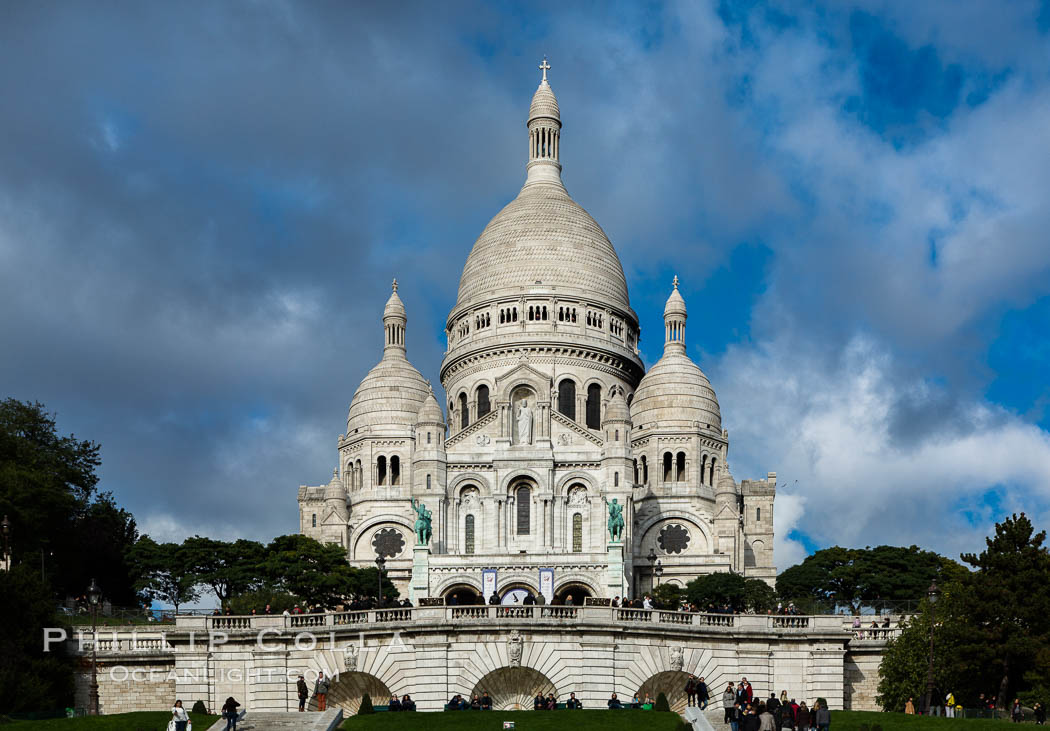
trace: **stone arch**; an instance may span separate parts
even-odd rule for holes
[[[707,545],[706,551],[700,553],[709,553],[714,544],[712,536],[703,523],[694,516],[681,511],[670,510],[656,514],[648,519],[635,531],[636,551],[640,551],[647,541],[650,530],[657,524],[673,520],[691,524],[704,539]],[[644,551],[635,555],[644,556]]]
[[[328,706],[342,707],[346,715],[355,715],[359,709],[364,693],[369,695],[374,705],[386,705],[389,701],[392,692],[383,681],[369,673],[344,671],[336,676],[332,681],[327,699]],[[307,708],[312,711],[317,710],[317,698],[311,698]]]
[[[484,478],[481,474],[475,473],[468,473],[466,474],[458,475],[449,482],[447,488],[448,494],[454,499],[459,498],[463,490],[468,486],[477,487],[482,498],[492,496],[492,488],[490,482]]]
[[[687,697],[684,689],[690,675],[683,671],[670,670],[657,673],[651,676],[643,682],[636,692],[643,702],[647,692],[655,702],[660,692],[664,693],[668,701],[671,711],[681,714],[686,709]]]
[[[574,483],[578,482],[583,484],[587,488],[589,498],[597,495],[599,491],[593,475],[587,472],[580,470],[574,470],[559,478],[553,491],[556,497],[564,499],[568,497],[567,489]]]
[[[501,479],[498,492],[501,495],[512,496],[512,487],[518,486],[514,484],[524,478],[526,478],[532,482],[534,490],[541,490],[545,486],[545,482],[539,473],[534,470],[526,468],[520,468],[510,472]]]
[[[587,597],[596,595],[590,584],[580,581],[575,580],[571,581],[564,581],[555,588],[554,593],[554,603],[563,604],[570,594],[573,598],[573,606],[583,606]]]
[[[556,693],[556,688],[553,682],[542,673],[532,668],[520,667],[503,667],[489,672],[476,683],[471,691],[471,697],[476,692],[479,696],[486,691],[493,700],[493,710],[531,710],[533,698],[538,694]]]
[[[467,577],[461,576],[448,579],[436,588],[435,594],[444,598],[447,604],[449,598],[454,594],[458,594],[459,604],[463,605],[474,604],[484,604],[482,597],[482,588],[479,582]],[[463,601],[469,593],[473,601]]]
[[[601,596],[602,592],[600,586],[595,583],[594,579],[590,576],[581,572],[570,572],[564,573],[560,577],[556,571],[555,576],[556,581],[553,590],[556,597],[562,590],[575,586],[579,586],[587,590],[591,596]],[[578,601],[578,597],[574,597],[577,605],[582,605],[583,601]]]
[[[373,528],[384,524],[397,526],[406,532],[406,542],[410,547],[414,541],[414,525],[401,517],[384,515],[372,519],[357,527],[351,542],[351,560],[360,560],[359,549],[365,550],[369,553],[368,560],[373,558],[370,541],[365,541],[365,547],[359,547],[360,543],[365,536],[370,536]],[[403,556],[395,560],[401,560]]]

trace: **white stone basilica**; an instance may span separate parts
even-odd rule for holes
[[[594,219],[569,196],[561,180],[559,106],[544,73],[529,110],[527,178],[517,197],[492,219],[475,243],[462,272],[457,301],[447,318],[448,347],[439,373],[447,400],[447,419],[429,384],[405,356],[406,311],[395,286],[383,314],[385,341],[382,359],[363,379],[351,401],[345,434],[338,439],[339,467],[327,486],[299,487],[300,532],[345,547],[351,565],[371,567],[379,554],[404,597],[457,596],[460,601],[495,590],[506,603],[520,598],[521,588],[563,598],[638,596],[662,581],[682,585],[701,574],[727,570],[773,582],[775,575],[772,545],[775,472],[760,480],[736,482],[727,467],[728,440],[714,391],[703,371],[686,355],[686,305],[675,282],[664,311],[664,356],[646,372],[638,351],[639,321],[629,302],[627,282],[615,249]],[[433,515],[430,547],[416,547],[414,498]],[[607,526],[610,502],[623,507],[623,541],[612,541]]]

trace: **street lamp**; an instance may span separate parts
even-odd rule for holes
[[[99,715],[99,696],[97,676],[97,610],[101,597],[101,589],[93,577],[87,591],[87,597],[92,610],[92,675],[89,694],[88,715]]]
[[[10,570],[10,556],[9,539],[11,528],[11,524],[6,513],[0,523],[0,532],[2,532],[3,540],[3,558],[4,570]]]
[[[924,700],[925,713],[930,716],[933,697],[934,685],[933,665],[934,651],[934,640],[935,606],[940,596],[940,592],[934,578],[927,592],[927,596],[930,607],[930,625],[929,648],[927,683],[926,692]]]
[[[659,579],[662,575],[664,569],[663,569],[661,561],[658,560],[656,563],[655,570],[656,583],[659,585]]]
[[[377,598],[378,606],[382,608],[382,601],[383,597],[382,586],[383,571],[385,566],[386,560],[382,555],[378,555],[375,560],[378,570],[378,591]]]
[[[649,562],[650,568],[651,585],[650,594],[655,590],[655,574],[654,565],[657,561],[657,557],[653,548],[651,547],[646,559]]]

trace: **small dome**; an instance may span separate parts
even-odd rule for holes
[[[415,424],[420,410],[430,390],[425,379],[403,356],[385,355],[383,359],[367,374],[355,392],[349,411],[347,426],[347,438],[365,427],[404,427],[410,430]]]
[[[338,469],[335,469],[331,480],[325,488],[325,499],[336,499],[345,498],[345,491],[338,475]]]
[[[674,285],[673,290],[666,303],[664,313],[665,318],[672,315],[687,316],[687,309],[684,299],[678,289],[678,279],[676,275],[674,279]]]
[[[393,279],[392,292],[384,308],[383,315],[384,319],[390,317],[398,317],[403,319],[407,319],[407,313],[403,303],[397,292],[397,280]]]
[[[694,422],[698,422],[701,429],[712,428],[721,431],[720,408],[714,391],[708,379],[699,367],[682,352],[670,348],[659,361],[645,375],[636,390],[630,411],[634,424],[639,429],[658,423],[663,427],[676,427],[694,429]]]
[[[609,402],[606,408],[604,422],[631,422],[631,414],[625,399],[621,388],[614,387],[610,396]]]
[[[438,424],[443,426],[445,424],[441,407],[434,394],[431,387],[425,400],[417,415],[417,424]]]
[[[557,100],[550,85],[545,78],[540,84],[533,97],[530,105],[529,118],[529,122],[538,118],[550,118],[560,122],[560,112]]]

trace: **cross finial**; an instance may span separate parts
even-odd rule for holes
[[[677,289],[679,284],[679,280],[676,274],[673,279],[673,283],[674,289]]]
[[[394,278],[392,282],[392,288],[393,292],[397,292],[398,288],[397,278]]]
[[[548,62],[545,55],[542,62],[538,68],[543,72],[542,82],[547,82],[547,72],[551,67]]]

